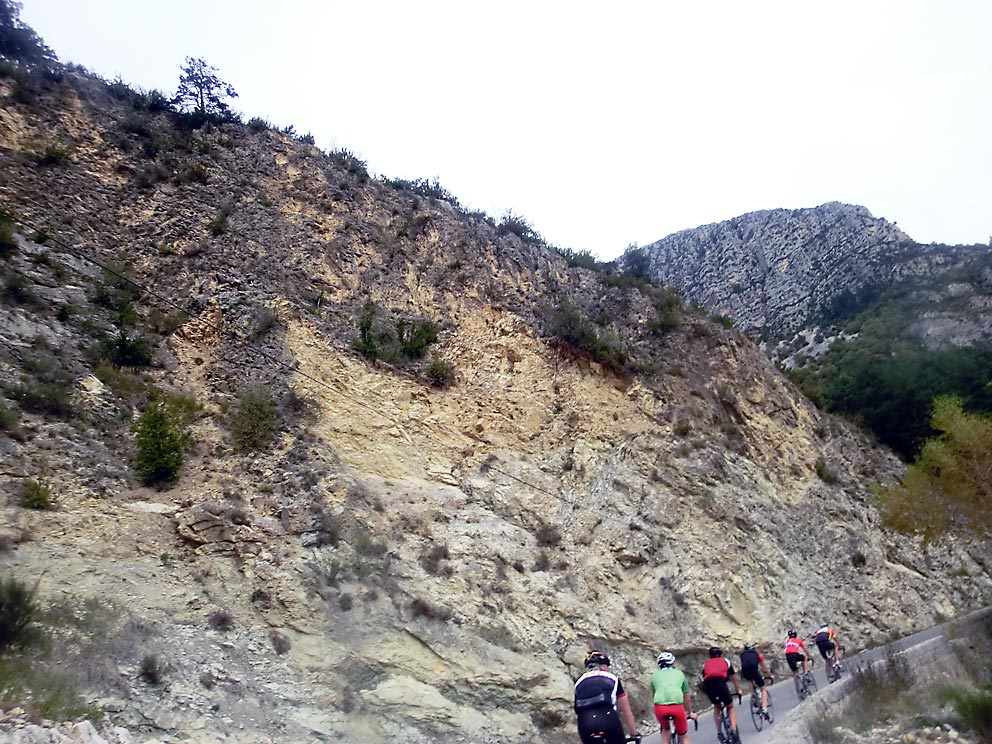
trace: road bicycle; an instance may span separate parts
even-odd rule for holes
[[[828,661],[832,663],[832,667],[827,673],[828,682],[832,684],[840,679],[844,671],[840,662],[835,657],[835,651],[831,650],[827,654]]]
[[[721,744],[741,744],[739,733],[734,731],[731,724],[727,705],[722,705],[720,713],[717,734],[718,739]],[[741,695],[737,695],[739,703],[742,701]]]
[[[671,732],[671,740],[672,744],[682,744],[682,736],[675,732],[674,727],[674,717],[670,715],[663,716],[663,724],[662,731],[666,728]],[[692,719],[696,730],[698,731],[698,715],[696,718]]]
[[[834,660],[834,665],[827,674],[827,681],[832,684],[841,678],[841,675],[844,674],[844,667],[841,666],[839,661]],[[830,658],[833,659],[833,654],[830,654]]]
[[[590,739],[595,742],[605,742],[607,739],[607,732],[597,732],[589,735]],[[629,736],[625,737],[625,742],[631,742],[634,744],[641,744],[642,736],[638,734],[639,735]]]
[[[799,685],[797,690],[800,701],[801,701],[813,694],[817,689],[816,682],[812,670],[812,661],[810,661],[810,667],[811,671],[798,673],[798,677]]]
[[[750,702],[750,709],[752,721],[757,731],[761,731],[765,722],[770,724],[774,722],[773,704],[770,692],[767,692],[767,710],[762,710],[762,695],[761,688],[755,688],[751,695]]]

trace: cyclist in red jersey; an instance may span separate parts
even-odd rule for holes
[[[787,640],[784,646],[785,655],[790,669],[792,671],[794,683],[798,695],[800,688],[798,674],[798,666],[801,661],[804,673],[809,672],[809,665],[811,658],[802,639],[800,638],[795,630],[789,630]]]
[[[739,698],[742,694],[735,671],[730,661],[722,657],[722,649],[712,646],[709,650],[709,658],[703,669],[703,687],[714,707],[714,723],[718,732],[720,728],[720,711],[722,707],[726,707],[733,731],[738,733],[736,711],[729,688],[728,682],[732,681],[735,689],[735,693]]]

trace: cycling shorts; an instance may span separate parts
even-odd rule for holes
[[[655,704],[654,707],[655,716],[661,725],[662,729],[666,729],[668,725],[665,719],[668,715],[672,717],[676,733],[680,736],[685,736],[688,731],[688,720],[684,706],[680,704],[664,705]]]
[[[764,687],[765,684],[763,676],[760,672],[759,668],[755,667],[756,668],[741,668],[741,675],[744,679],[752,682],[759,688]]]
[[[786,657],[789,667],[792,672],[796,672],[802,664],[805,657],[802,653],[787,653]]]
[[[833,641],[829,641],[821,642],[817,641],[817,646],[820,652],[822,657],[826,660],[829,654],[834,651],[835,647],[835,643]]]
[[[704,680],[703,684],[704,690],[713,705],[721,704],[727,706],[732,705],[732,697],[728,683],[726,679],[714,678]]]
[[[585,709],[578,712],[578,733],[583,744],[626,744],[626,738],[616,710],[611,707],[599,707],[601,708]],[[604,734],[603,738],[592,738],[598,734]]]

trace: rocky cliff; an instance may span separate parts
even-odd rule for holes
[[[90,77],[68,74],[47,79],[27,97],[10,78],[0,84],[0,204],[20,220],[15,248],[2,259],[5,287],[0,313],[0,355],[6,409],[20,408],[18,423],[3,432],[2,571],[38,586],[38,598],[71,628],[95,629],[93,646],[68,646],[57,660],[90,702],[139,740],[196,741],[571,741],[570,691],[585,649],[594,644],[611,652],[641,714],[649,710],[645,684],[657,650],[671,647],[690,665],[699,648],[751,639],[770,647],[790,626],[807,627],[824,613],[858,646],[989,601],[988,549],[948,542],[926,546],[880,530],[869,488],[899,476],[901,464],[846,423],[826,417],[798,394],[745,335],[688,312],[659,333],[650,288],[567,267],[561,256],[438,200],[371,178],[348,153],[326,153],[280,132],[234,124],[193,129]],[[133,473],[133,423],[152,391],[193,395],[201,407],[191,427],[196,443],[175,485],[163,491],[140,487]],[[369,304],[395,319],[428,318],[440,329],[433,351],[455,371],[453,385],[433,388],[416,367],[371,362],[352,348]],[[240,452],[231,441],[230,412],[236,393],[252,384],[272,391],[281,408],[278,436],[260,451]],[[149,367],[115,367],[102,362],[97,340],[111,338],[124,306],[112,300],[124,274],[140,284],[132,322],[155,341]],[[627,363],[607,364],[546,331],[548,314],[567,304],[623,348]],[[884,255],[905,236],[864,213],[837,208],[879,234],[869,253]],[[54,509],[28,509],[17,501],[23,484],[34,479],[52,484]],[[50,383],[67,393],[59,409],[36,405],[29,392]],[[761,270],[756,252],[740,286]],[[790,256],[762,254],[771,267]]]
[[[790,341],[802,331],[828,330],[864,309],[893,287],[916,293],[920,311],[917,325],[906,330],[929,345],[988,345],[992,339],[992,315],[988,312],[992,295],[992,253],[984,246],[919,245],[891,222],[873,217],[864,207],[831,202],[811,209],[759,211],[722,222],[682,231],[625,255],[621,263],[644,263],[643,271],[655,280],[681,288],[686,297],[768,341]]]

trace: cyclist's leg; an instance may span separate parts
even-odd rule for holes
[[[671,740],[671,720],[672,716],[668,706],[663,706],[659,704],[655,704],[654,709],[655,716],[660,725],[660,733],[663,744],[670,744]]]
[[[729,693],[725,696],[723,691],[726,687],[726,683],[712,678],[703,682],[703,686],[708,698],[713,706],[713,715],[716,732],[720,730],[720,712],[723,698],[729,699]]]
[[[759,669],[756,680],[752,680],[752,688],[757,687],[761,692],[761,698],[762,710],[767,710],[768,702],[768,693],[764,678],[760,670]]]
[[[736,707],[731,700],[727,707],[730,723],[733,731],[738,731],[736,711]]]

